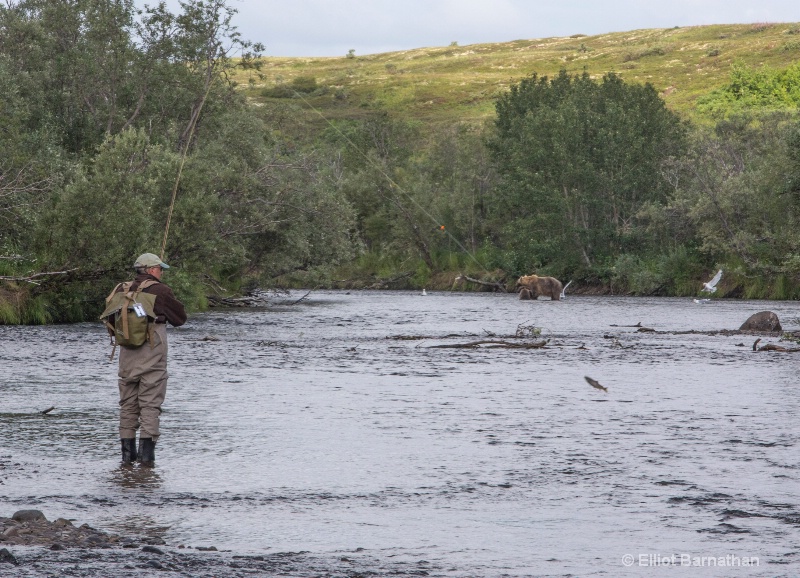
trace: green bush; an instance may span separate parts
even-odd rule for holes
[[[767,67],[751,68],[738,63],[733,66],[729,84],[698,99],[697,111],[701,113],[721,119],[750,110],[770,111],[779,110],[796,110],[800,103],[800,62],[783,69],[771,69]]]
[[[318,89],[319,87],[314,76],[298,76],[292,80],[291,87],[298,92],[308,94],[312,93]]]
[[[648,48],[635,52],[629,52],[623,56],[623,62],[627,62],[637,60],[651,56],[664,56],[667,52],[664,47],[657,46]]]

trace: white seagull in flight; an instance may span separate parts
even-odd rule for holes
[[[716,290],[716,286],[719,282],[721,278],[723,273],[722,269],[720,269],[713,278],[709,281],[703,284],[701,291],[705,292],[714,293]]]

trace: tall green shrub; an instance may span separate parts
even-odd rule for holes
[[[641,251],[647,240],[636,217],[647,203],[665,203],[671,189],[661,170],[665,160],[682,153],[685,141],[685,129],[678,117],[667,109],[653,87],[627,84],[614,74],[608,74],[598,83],[586,73],[575,77],[563,71],[553,79],[532,75],[515,85],[497,100],[496,135],[488,142],[500,179],[493,210],[504,247],[522,250],[542,263],[579,263],[586,268],[629,251]]]

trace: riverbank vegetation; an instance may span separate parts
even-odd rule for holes
[[[78,0],[68,3],[20,0],[0,8],[0,323],[51,323],[95,318],[114,283],[127,277],[136,255],[164,247],[164,259],[174,267],[166,279],[193,310],[207,307],[207,295],[229,295],[267,287],[481,288],[462,277],[512,285],[518,275],[536,272],[574,280],[575,291],[692,296],[717,267],[726,270],[719,292],[723,296],[774,299],[800,298],[800,124],[796,115],[800,97],[800,24],[763,24],[665,29],[459,47],[429,48],[380,55],[290,59],[262,57],[263,47],[240,38],[230,21],[234,11],[225,0],[189,0],[176,15],[160,5],[137,12],[131,0]]]

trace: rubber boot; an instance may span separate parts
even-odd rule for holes
[[[122,465],[132,465],[137,459],[136,442],[136,438],[121,438],[122,460]]]
[[[155,455],[155,443],[152,438],[140,438],[139,443],[139,460],[142,467],[154,467]]]

